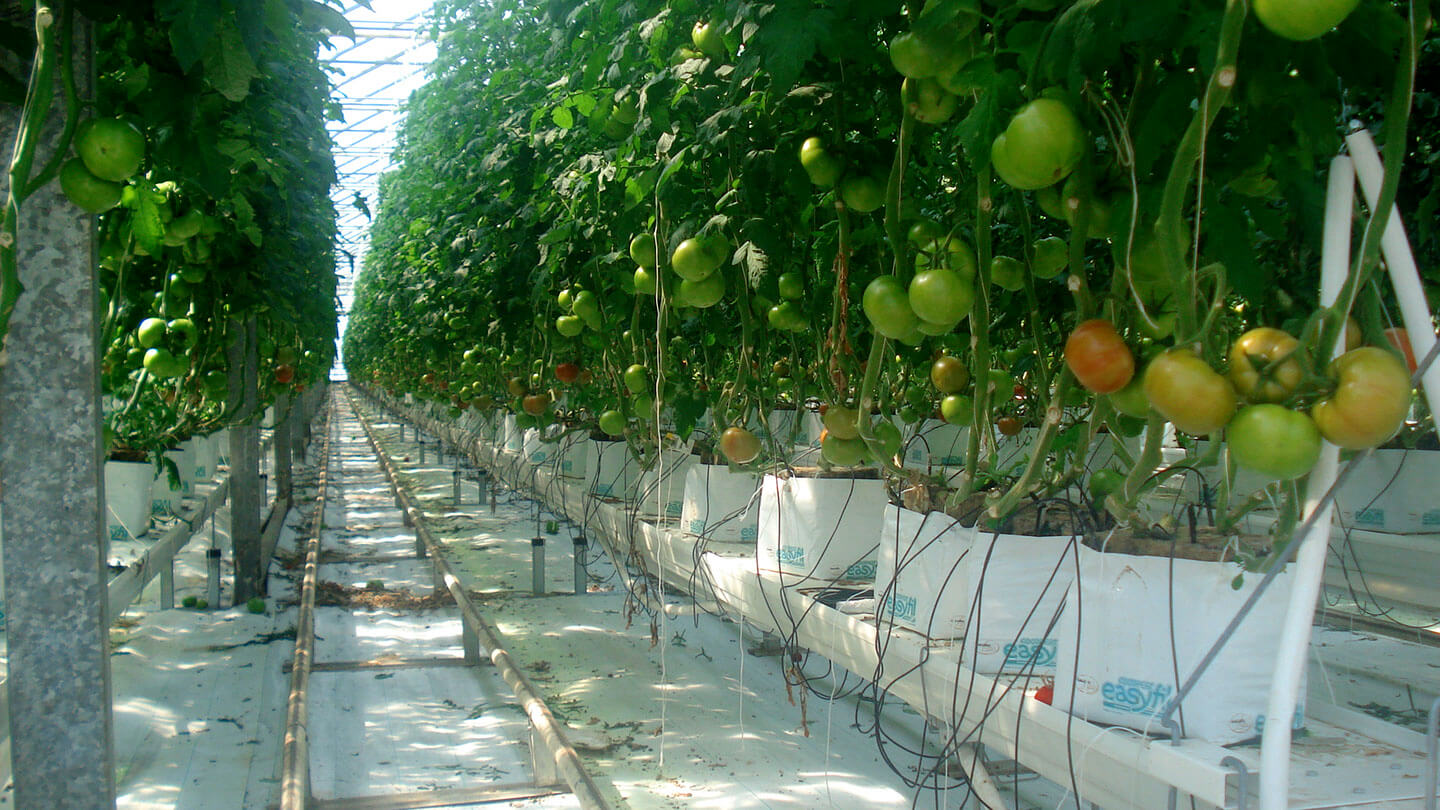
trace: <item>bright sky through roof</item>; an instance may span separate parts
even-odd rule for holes
[[[342,11],[355,29],[356,41],[334,38],[331,49],[321,52],[321,59],[332,67],[333,98],[343,109],[344,121],[329,123],[338,175],[331,197],[338,211],[337,267],[341,308],[340,328],[342,335],[353,298],[353,281],[368,245],[370,218],[357,203],[357,193],[371,214],[377,210],[378,177],[392,166],[391,155],[401,118],[400,105],[424,83],[426,66],[434,59],[435,47],[428,37],[429,0],[370,0],[368,9],[353,0],[348,0]]]

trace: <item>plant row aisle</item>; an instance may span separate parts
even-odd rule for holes
[[[948,551],[911,560],[916,567],[961,570],[966,553],[993,561],[1043,557],[1041,540],[1066,539],[1044,570],[1066,598],[1019,597],[1046,632],[1010,638],[1026,674],[1041,677],[1077,716],[1225,744],[1258,736],[1265,716],[1297,714],[1305,645],[1323,565],[1337,453],[1436,447],[1433,418],[1416,381],[1440,382],[1434,362],[1436,285],[1434,45],[1427,2],[1120,2],[1116,0],[724,2],[565,0],[540,4],[440,1],[433,12],[438,53],[429,83],[411,98],[392,173],[387,174],[343,349],[350,377],[366,387],[498,424],[524,457],[586,437],[620,444],[653,476],[695,461],[759,480],[844,477],[874,494],[851,502],[873,510],[881,573],[862,547],[833,572],[768,532],[762,506],[756,566],[873,589],[880,614],[900,604],[883,570],[887,538]],[[1145,662],[1056,679],[1052,631],[1072,620],[1105,573],[1127,565],[1151,571],[1151,593],[1185,594],[1205,605],[1181,656],[1173,620],[1134,653]],[[1188,677],[1237,614],[1269,629],[1249,642],[1279,653],[1257,674],[1235,715],[1176,711]],[[1265,724],[1264,806],[1286,788],[1290,723]],[[1173,610],[1161,603],[1118,603],[1087,614],[1093,633]],[[683,509],[630,479],[601,494]],[[983,596],[946,619],[972,641]],[[789,523],[781,495],[776,532],[827,524]],[[1193,581],[1169,567],[1178,559],[1200,565]],[[1404,224],[1406,239],[1380,239],[1388,223]],[[1343,522],[1367,511],[1341,502]]]

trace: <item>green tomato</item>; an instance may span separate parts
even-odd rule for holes
[[[626,388],[633,394],[637,395],[647,393],[652,387],[647,368],[640,364],[632,364],[623,372],[623,381]]]
[[[940,409],[942,419],[949,424],[961,427],[967,427],[973,423],[974,404],[972,398],[966,395],[952,394],[944,397],[941,402]]]
[[[79,159],[70,159],[63,164],[60,174],[60,182],[61,190],[72,203],[91,214],[98,214],[109,210],[120,204],[123,190],[122,184],[104,180],[92,174]]]
[[[681,242],[672,253],[671,266],[682,279],[690,281],[699,281],[714,273],[723,260],[703,238],[693,237]]]
[[[711,307],[720,302],[725,292],[725,284],[722,273],[713,273],[699,281],[682,280],[679,286],[678,294],[681,301],[687,305],[702,309]]]
[[[598,420],[600,429],[609,436],[616,437],[623,435],[627,421],[625,417],[620,411],[611,409],[601,413]]]
[[[844,162],[827,150],[819,137],[809,137],[802,144],[799,155],[803,167],[813,184],[825,188],[833,186],[839,179],[844,169]]]
[[[1263,26],[1276,35],[1291,40],[1302,41],[1318,38],[1344,21],[1358,6],[1360,0],[1255,0],[1253,11]]]
[[[917,273],[934,268],[946,268],[954,271],[967,280],[974,280],[979,267],[973,249],[963,240],[957,237],[930,240],[918,250],[915,257],[914,268]]]
[[[1069,256],[1067,240],[1052,236],[1037,240],[1032,247],[1033,256],[1032,267],[1033,275],[1038,278],[1045,279],[1053,278],[1059,274],[1068,266]]]
[[[863,292],[862,307],[874,330],[883,336],[894,339],[902,339],[917,330],[918,319],[910,303],[910,299],[904,286],[893,275],[882,275],[871,282]]]
[[[910,309],[919,317],[930,324],[945,325],[947,331],[968,315],[974,300],[975,292],[973,283],[951,269],[935,268],[916,273],[908,288],[907,298]]]
[[[1002,180],[1016,189],[1031,190],[1055,184],[1070,174],[1083,156],[1085,149],[1086,133],[1073,112],[1061,101],[1044,97],[1033,100],[1020,108],[1002,133],[992,142],[991,157],[995,170]]]
[[[797,272],[787,272],[781,274],[777,280],[780,295],[782,299],[797,300],[804,297],[804,283],[801,274]]]
[[[655,295],[657,292],[657,282],[655,274],[653,270],[638,266],[633,275],[633,286],[636,294]]]
[[[902,444],[902,436],[899,428],[887,419],[882,419],[875,424],[872,431],[873,437],[878,446],[879,455],[886,458],[895,456],[900,452]]]
[[[996,256],[991,260],[991,282],[1006,290],[1013,292],[1023,289],[1026,269],[1023,263],[1013,257],[1005,256]]]
[[[151,317],[142,320],[136,331],[136,339],[140,346],[147,349],[159,346],[165,337],[167,326],[165,319]]]
[[[589,290],[583,290],[574,295],[572,311],[587,323],[593,325],[600,320],[601,314],[598,296]]]
[[[563,315],[558,317],[555,322],[555,328],[562,336],[574,338],[582,333],[584,328],[584,323],[578,316],[572,315]]]
[[[642,268],[653,268],[656,263],[657,253],[655,240],[652,234],[642,233],[633,237],[629,245],[629,254],[633,261]]]
[[[152,376],[162,380],[173,378],[182,375],[186,367],[166,349],[162,347],[155,347],[147,350],[144,355],[143,366]]]
[[[1107,395],[1111,404],[1118,413],[1135,418],[1146,418],[1150,410],[1150,404],[1144,393],[1143,380],[1142,375],[1135,375],[1126,386]]]
[[[120,183],[135,175],[139,169],[145,155],[145,136],[136,126],[125,120],[116,118],[99,118],[86,121],[77,131],[75,143],[76,151],[86,168],[95,176],[103,180]]]
[[[691,36],[692,43],[696,49],[707,56],[714,58],[723,57],[726,53],[726,47],[721,33],[717,27],[707,22],[697,21],[692,29]]]
[[[857,438],[843,439],[828,433],[821,444],[821,452],[824,459],[834,466],[846,467],[861,465],[867,452],[863,440]]]
[[[770,307],[767,313],[767,320],[771,327],[787,331],[803,331],[808,325],[802,310],[792,301],[785,301]]]
[[[907,233],[907,238],[911,245],[923,246],[940,239],[945,235],[943,228],[932,219],[923,218],[912,223]]]
[[[1109,469],[1101,469],[1091,475],[1088,483],[1088,487],[1092,500],[1097,503],[1103,503],[1110,494],[1120,491],[1125,481],[1125,476],[1120,472]]]
[[[187,351],[194,348],[198,342],[198,329],[192,320],[188,318],[178,318],[170,321],[167,325],[167,331],[171,334],[179,335],[183,346]],[[280,364],[293,364],[294,360],[279,359]]]
[[[1308,474],[1318,461],[1321,448],[1321,434],[1314,421],[1305,413],[1291,410],[1280,405],[1267,403],[1242,407],[1226,428],[1227,446],[1236,465],[1278,480],[1293,480]]]
[[[940,124],[950,119],[958,109],[960,97],[949,92],[933,78],[907,79],[902,83],[902,97],[905,101],[906,109],[918,122],[929,124]]]
[[[853,173],[842,181],[840,187],[840,195],[846,206],[859,213],[869,213],[877,210],[883,206],[885,201],[886,186],[884,181],[874,176]]]

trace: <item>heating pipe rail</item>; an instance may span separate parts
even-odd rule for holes
[[[509,685],[525,711],[542,747],[563,780],[586,810],[610,810],[611,806],[584,767],[580,758],[538,692],[511,658],[497,632],[480,614],[464,589],[463,583],[446,560],[442,548],[427,526],[424,513],[401,485],[392,461],[382,449],[368,421],[355,411],[401,508],[436,567],[436,573],[457,603],[465,628],[465,645],[468,658],[472,644],[477,643],[485,649],[489,659]],[[346,397],[353,403],[353,397],[347,392]]]

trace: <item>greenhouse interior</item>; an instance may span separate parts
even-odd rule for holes
[[[1134,810],[1435,809],[1440,799],[1440,340],[1440,39],[1423,0],[0,0],[0,142],[8,152],[0,242],[0,807],[35,809],[404,810],[409,808]]]

